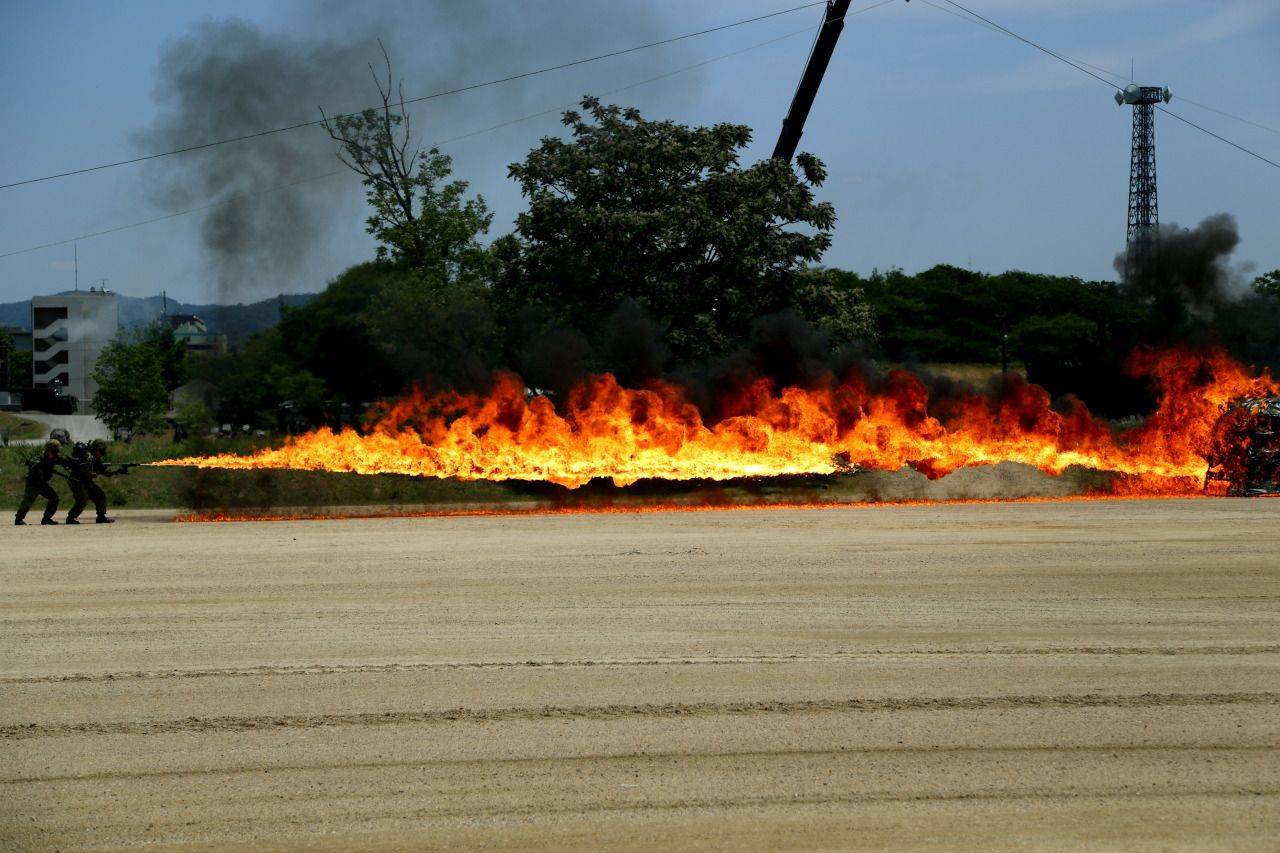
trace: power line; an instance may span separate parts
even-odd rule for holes
[[[288,183],[246,193],[239,193],[209,204],[166,214],[145,220],[72,237],[0,254],[0,259],[76,242],[136,228],[218,207],[237,201],[287,189],[303,184],[343,174],[344,170],[336,170],[325,174],[301,179]]]
[[[1114,84],[1094,72],[1054,51],[1020,35],[1013,31],[982,16],[951,0],[943,0],[946,2],[992,28],[1008,35],[1064,63],[1069,65],[1101,82],[1110,88],[1115,88]]]
[[[1004,34],[1008,31],[987,22],[983,19],[978,19],[938,4],[929,0],[918,0],[918,1],[936,10],[947,14],[971,24],[977,25],[995,32]],[[1061,53],[1062,57],[1076,63],[1113,78],[1124,80],[1128,79],[1123,75],[1098,66],[1076,57],[1072,57]]]
[[[0,254],[1,259],[140,227],[210,209],[244,199],[256,197],[348,173],[347,169],[342,169],[247,193],[240,193],[212,203],[155,217],[145,220]],[[826,23],[793,31],[752,45],[601,93],[606,97],[643,86],[778,43],[802,34],[819,31]],[[562,104],[446,139],[434,142],[432,146],[441,147],[516,124],[559,112],[575,104]],[[881,1],[846,14],[846,18],[887,5],[897,0],[879,0]]]
[[[1273,127],[1194,100],[1179,92],[1176,96],[1178,100],[1268,132],[1280,134],[1280,128]],[[917,0],[934,9],[975,25],[981,26],[994,32],[1003,32],[999,28],[929,0]],[[1065,58],[1072,62],[1086,67],[1124,83],[1129,81],[1128,76],[1096,65],[1079,58],[1061,54]]]
[[[644,44],[541,68],[405,100],[404,104],[412,104],[468,92],[636,52],[733,28],[825,4],[826,0],[816,0],[801,5]],[[17,181],[0,185],[1,190],[127,165],[262,137],[323,124],[324,118],[264,130],[185,147]]]
[[[1166,108],[1156,105],[1158,110],[1231,146],[1262,161],[1280,169],[1280,162],[1275,161],[1242,146]]]
[[[1280,129],[1251,120],[1225,111],[1193,100],[1181,94],[1177,94],[1177,98],[1180,102],[1184,102],[1208,111],[1213,112],[1271,133],[1280,134]]]
[[[1000,31],[1088,75],[1112,89],[1116,88],[1115,84],[1079,64],[972,11],[954,0],[943,1]],[[1280,169],[1280,164],[1261,155],[1163,107],[1156,107],[1161,111],[1178,119],[1186,124],[1259,160]]]

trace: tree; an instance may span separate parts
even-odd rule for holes
[[[254,336],[238,351],[216,359],[202,359],[197,365],[200,376],[218,387],[217,415],[223,422],[235,425],[246,424],[266,428],[275,428],[279,423],[281,403],[287,400],[294,402],[302,414],[311,419],[318,419],[325,403],[326,387],[322,380],[289,357],[280,326]]]
[[[481,283],[468,278],[422,282],[420,273],[411,272],[390,282],[379,302],[370,308],[365,320],[388,345],[388,354],[400,374],[423,384],[460,389],[476,388],[487,383],[501,356],[500,327],[491,309],[488,289]]]
[[[18,352],[12,335],[4,329],[0,327],[0,388],[5,388],[18,390],[30,388],[32,384],[32,365],[30,355]]]
[[[396,362],[401,342],[387,337],[369,321],[370,314],[386,302],[389,289],[410,273],[387,262],[370,262],[351,267],[331,282],[326,289],[307,305],[284,310],[277,334],[260,336],[247,349],[255,358],[240,361],[251,372],[266,369],[272,364],[290,364],[322,381],[328,393],[354,406],[402,390],[411,377]]]
[[[12,337],[6,329],[0,327],[0,388],[7,388],[12,387],[12,363],[14,359],[15,347]]]
[[[1268,296],[1280,299],[1280,268],[1256,277],[1253,283],[1254,291],[1260,295]]]
[[[366,300],[356,311],[327,312],[328,292],[304,312],[293,313],[281,326],[299,364],[325,378],[331,387],[351,402],[368,401],[370,371],[384,365],[382,381],[396,375],[399,388],[408,380],[456,386],[482,382],[493,368],[500,348],[496,343],[497,325],[490,307],[487,283],[492,267],[491,253],[480,241],[493,220],[482,197],[467,198],[467,182],[447,180],[451,172],[451,159],[434,148],[424,151],[416,145],[400,84],[393,84],[392,65],[384,49],[385,80],[372,71],[383,107],[324,120],[331,138],[340,144],[339,160],[362,176],[372,213],[368,220],[368,231],[379,240],[378,264],[368,266],[361,277],[376,279],[377,298]],[[349,372],[331,363],[343,359],[356,374],[356,383],[332,380]],[[310,353],[301,353],[295,340],[314,341]],[[372,346],[379,350],[370,357],[349,357],[366,352]],[[340,338],[328,333],[340,329]]]
[[[92,376],[98,387],[92,403],[95,412],[109,428],[140,432],[155,427],[166,410],[168,401],[161,355],[145,338],[145,333],[119,335],[106,346],[98,358]]]
[[[605,105],[590,96],[581,102],[586,116],[571,110],[562,117],[572,139],[549,138],[509,170],[530,205],[517,219],[517,236],[494,245],[505,267],[497,283],[505,314],[534,303],[553,313],[562,323],[590,330],[622,300],[630,298],[643,305],[668,332],[668,342],[679,358],[722,352],[744,338],[752,318],[795,304],[801,273],[829,247],[836,213],[829,203],[815,201],[814,192],[826,175],[821,161],[807,154],[796,157],[799,173],[789,164],[772,158],[743,168],[738,155],[752,137],[747,126],[732,124],[697,127],[643,119],[637,110]]]
[[[152,348],[160,363],[163,380],[166,390],[170,391],[182,385],[188,380],[189,374],[187,359],[187,341],[179,340],[170,326],[159,323],[153,323],[143,329],[139,337],[140,342]]]
[[[402,83],[393,84],[392,65],[384,48],[385,81],[369,66],[383,105],[357,113],[323,117],[323,125],[332,139],[340,144],[339,160],[361,176],[373,212],[367,220],[367,231],[380,242],[376,257],[413,269],[422,269],[437,280],[451,280],[484,266],[487,254],[478,237],[487,231],[493,218],[482,197],[465,199],[468,183],[461,181],[444,182],[451,173],[452,159],[435,148],[424,151],[416,144],[405,105]]]
[[[828,335],[832,343],[838,345],[859,341],[870,342],[876,339],[875,317],[855,274],[843,274],[839,271],[823,269],[811,269],[800,276],[794,296],[796,307],[804,317]]]

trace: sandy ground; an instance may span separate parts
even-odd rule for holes
[[[0,843],[6,849],[150,844],[348,849],[494,846],[651,848],[1028,847],[1197,849],[1274,847],[1280,825],[1280,499],[927,506],[654,514],[206,524],[167,524],[162,513],[128,513],[114,527],[0,529]]]

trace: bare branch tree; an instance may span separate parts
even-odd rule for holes
[[[385,83],[370,63],[369,70],[382,102],[382,107],[367,109],[359,113],[343,114],[329,117],[321,107],[322,124],[331,139],[340,144],[338,159],[364,178],[364,185],[395,200],[390,215],[392,224],[402,227],[416,220],[414,182],[422,151],[413,145],[411,121],[405,107],[403,81],[393,82],[392,63],[383,43],[379,40],[386,72]]]
[[[367,230],[381,241],[377,255],[417,269],[433,259],[456,270],[461,256],[473,252],[474,234],[486,230],[491,219],[482,199],[464,200],[466,184],[459,181],[447,182],[452,167],[451,159],[434,148],[425,150],[415,143],[412,123],[406,107],[403,81],[395,78],[392,63],[384,45],[379,41],[384,63],[382,72],[370,63],[369,70],[382,104],[356,113],[327,116],[321,108],[322,125],[332,140],[339,144],[337,158],[361,177],[373,212],[367,221]],[[460,216],[467,225],[451,232],[446,224]]]

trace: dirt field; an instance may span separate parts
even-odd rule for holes
[[[0,848],[183,844],[379,848],[439,846],[628,847],[1113,847],[1262,849],[1280,835],[1280,499],[927,506],[587,516],[502,517],[173,525],[160,513],[127,513],[115,527],[0,529]]]

